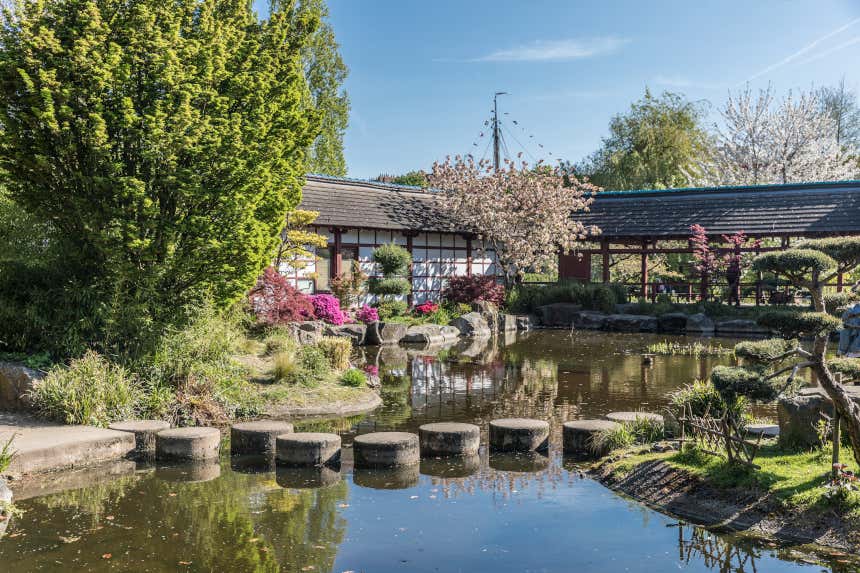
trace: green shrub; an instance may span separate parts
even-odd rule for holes
[[[823,273],[834,268],[837,264],[829,255],[817,250],[798,248],[794,248],[783,251],[774,251],[757,256],[754,260],[752,266],[753,270],[765,273],[774,273],[794,277],[808,276],[814,272]]]
[[[628,301],[622,285],[609,285],[573,282],[563,282],[558,284],[542,286],[536,285],[520,285],[509,290],[506,295],[506,306],[510,312],[521,313],[533,312],[538,307],[550,304],[567,302],[577,304],[588,310],[598,310],[604,312],[614,312],[615,305]]]
[[[52,358],[50,353],[46,352],[39,352],[34,354],[30,354],[18,352],[2,352],[0,355],[0,361],[20,363],[29,368],[37,370],[47,370],[56,363]]]
[[[724,399],[731,404],[740,396],[744,396],[752,400],[766,402],[774,400],[777,396],[779,391],[784,384],[784,380],[776,379],[766,380],[764,375],[759,372],[740,367],[720,366],[713,368],[711,375],[711,380],[714,386]]]
[[[632,446],[636,441],[635,437],[627,424],[620,424],[616,427],[608,430],[601,430],[592,435],[588,443],[588,448],[590,453],[596,456],[603,456],[615,450],[626,448]]]
[[[828,360],[827,364],[829,371],[836,373],[841,373],[846,380],[860,380],[860,358],[840,357]]]
[[[797,341],[778,338],[753,341],[745,341],[735,345],[734,349],[735,355],[749,365],[765,365],[771,362],[793,349],[797,347]]]
[[[329,359],[321,348],[315,345],[302,346],[297,355],[297,360],[299,367],[296,373],[296,378],[294,381],[310,386],[314,385],[322,381],[331,374],[331,368]]]
[[[758,324],[775,331],[785,338],[790,339],[800,338],[805,335],[812,336],[829,333],[841,329],[842,323],[840,319],[822,312],[769,311],[761,315],[758,320]]]
[[[375,277],[368,280],[368,288],[371,293],[382,296],[388,296],[407,295],[411,290],[411,286],[408,279],[400,277],[393,277],[381,278]]]
[[[381,272],[384,276],[397,275],[405,275],[412,260],[410,253],[401,246],[392,243],[382,245],[373,250],[372,259],[380,268]]]
[[[378,311],[379,317],[382,321],[406,315],[408,311],[408,305],[405,301],[397,300],[381,300],[373,305]]]
[[[343,373],[340,378],[341,384],[352,387],[364,387],[367,381],[366,374],[360,370],[355,368],[350,368]]]
[[[839,317],[844,312],[845,308],[854,303],[860,301],[860,294],[850,291],[842,291],[844,292],[827,294],[823,296],[823,301],[826,313]]]
[[[347,338],[325,336],[315,345],[322,350],[328,360],[329,365],[332,369],[340,371],[349,368],[349,361],[352,350],[352,342]]]
[[[273,356],[283,352],[288,352],[295,353],[298,349],[298,344],[292,333],[288,329],[276,327],[268,331],[263,339],[264,351],[266,355]]]
[[[831,237],[804,241],[804,242],[798,245],[798,249],[808,249],[822,252],[834,260],[849,267],[860,261],[860,237]]]
[[[746,413],[748,406],[748,402],[744,396],[738,396],[730,405],[717,390],[712,382],[696,380],[692,384],[688,384],[672,392],[669,397],[675,416],[680,417],[691,411],[694,416],[704,416],[706,412],[711,416],[722,417],[728,410],[732,418],[740,421]]]
[[[82,357],[72,361],[68,367],[58,366],[51,369],[43,379],[34,384],[30,397],[33,407],[41,416],[67,424],[83,424],[99,426],[106,426],[114,421],[134,418],[141,398],[141,390],[136,378],[121,366],[112,363],[94,351],[89,351]]]

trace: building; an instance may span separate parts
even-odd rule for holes
[[[448,277],[455,275],[472,275],[497,274],[494,253],[472,234],[461,229],[444,215],[434,192],[411,187],[382,183],[311,175],[307,176],[300,208],[318,212],[318,217],[310,229],[328,238],[328,247],[315,251],[315,257],[298,270],[284,264],[280,270],[300,289],[308,293],[328,291],[330,278],[352,271],[355,261],[364,273],[373,276],[372,251],[380,245],[393,242],[406,248],[412,255],[411,281],[413,286],[412,303],[418,304],[427,300],[438,300]]]

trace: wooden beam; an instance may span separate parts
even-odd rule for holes
[[[648,264],[647,241],[643,239],[642,243],[641,254],[641,275],[640,279],[641,287],[641,296],[647,299],[648,295],[647,291],[648,281]]]
[[[601,242],[602,268],[602,280],[603,284],[608,284],[610,281],[610,260],[609,243],[607,239],[602,239]]]

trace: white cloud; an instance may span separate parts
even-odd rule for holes
[[[471,62],[529,62],[552,61],[564,61],[589,58],[614,52],[631,40],[612,36],[596,38],[559,40],[555,41],[537,41],[530,44],[493,52],[484,56],[467,60]]]

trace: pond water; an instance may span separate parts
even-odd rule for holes
[[[667,337],[556,332],[534,332],[503,344],[463,345],[443,351],[417,351],[392,348],[365,350],[362,360],[380,369],[384,406],[372,414],[359,418],[301,423],[299,429],[337,430],[349,446],[354,435],[376,430],[400,429],[414,431],[426,421],[473,421],[484,429],[490,418],[524,416],[551,420],[553,438],[549,455],[513,456],[481,455],[454,463],[427,459],[418,467],[390,472],[352,471],[351,448],[346,446],[341,470],[303,471],[269,468],[255,460],[224,457],[220,462],[202,466],[155,466],[124,461],[94,470],[61,476],[20,491],[17,505],[25,512],[10,522],[0,543],[0,571],[244,571],[385,572],[415,571],[468,572],[492,571],[663,572],[672,570],[733,572],[850,571],[853,564],[803,562],[792,549],[764,547],[735,536],[719,535],[684,524],[617,495],[581,474],[576,463],[560,456],[560,423],[569,419],[598,416],[613,410],[662,409],[669,391],[707,372],[713,364],[729,358],[657,357],[652,367],[643,367],[640,354],[648,344]]]

